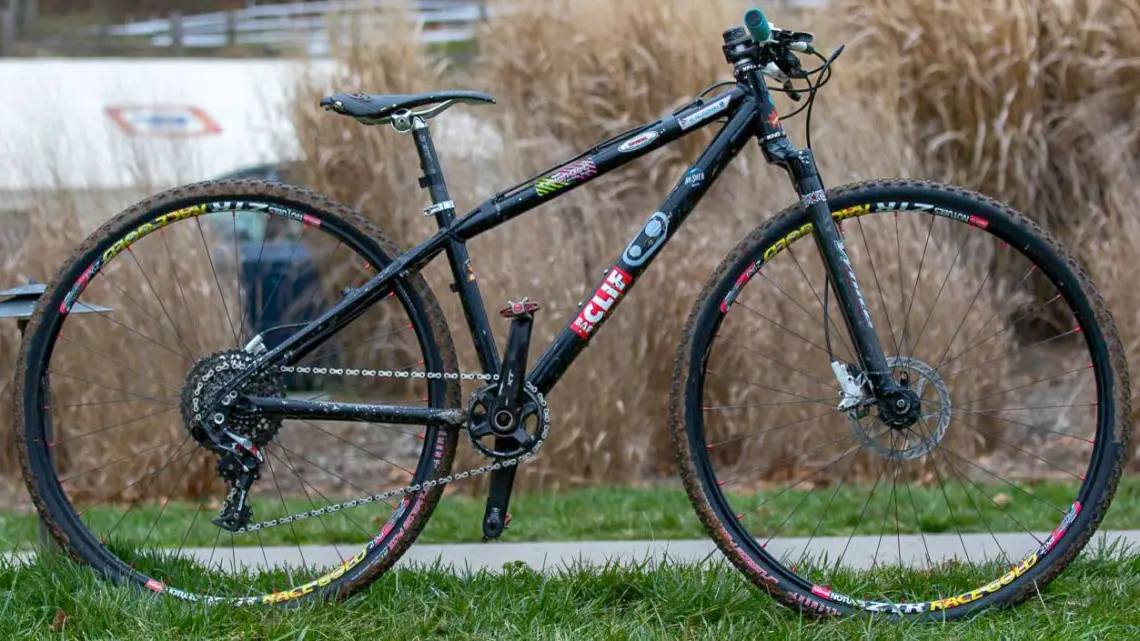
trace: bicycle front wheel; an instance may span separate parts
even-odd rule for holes
[[[457,442],[456,430],[361,422],[267,418],[235,408],[225,427],[255,445],[261,459],[247,497],[226,517],[227,496],[241,471],[218,452],[194,414],[196,403],[254,361],[258,341],[270,349],[367,281],[400,252],[375,226],[342,206],[298,187],[251,181],[201,183],[170,190],[124,211],[89,237],[56,275],[33,315],[17,366],[15,421],[20,459],[29,491],[53,538],[71,553],[118,582],[189,600],[217,603],[292,603],[314,597],[347,598],[392,565],[418,535],[439,499],[443,486],[392,494],[448,474]],[[252,395],[454,408],[460,404],[458,382],[442,379],[351,377],[362,372],[456,372],[456,355],[441,310],[421,276],[414,274],[395,279],[393,292],[295,364],[296,371],[263,371],[243,387]]]
[[[1129,387],[1124,353],[1111,316],[1088,276],[1057,241],[1030,220],[995,201],[968,191],[927,182],[878,181],[834,189],[828,197],[894,378],[919,396],[922,410],[911,426],[888,426],[874,409],[839,411],[840,390],[830,362],[858,363],[813,240],[811,223],[802,205],[786,210],[745,238],[714,273],[691,312],[675,364],[672,398],[672,433],[682,477],[699,517],[728,558],[757,585],[792,607],[816,616],[879,613],[898,618],[956,618],[1028,598],[1060,573],[1087,543],[1108,508],[1127,456],[1131,429]]]

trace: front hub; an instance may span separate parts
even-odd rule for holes
[[[917,422],[921,414],[921,400],[913,390],[907,388],[903,388],[891,393],[885,394],[877,402],[879,418],[887,425],[896,430],[905,430]]]
[[[949,389],[937,370],[916,358],[893,356],[886,359],[901,387],[881,395],[875,404],[877,411],[872,414],[851,412],[847,414],[851,430],[864,448],[890,460],[913,460],[928,454],[942,441],[950,422],[951,407]]]

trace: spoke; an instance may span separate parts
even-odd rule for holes
[[[970,558],[968,550],[965,544],[963,536],[958,524],[959,522],[947,495],[942,476],[938,469],[937,461],[932,457],[930,461],[937,480],[952,520],[956,532],[962,545],[968,564],[974,563]]]
[[[933,369],[937,371],[945,361],[965,322],[977,301],[980,294],[993,273],[994,268],[991,266],[990,270],[988,271],[979,287],[972,298],[964,314],[960,323]]]
[[[892,460],[891,464],[892,474],[891,486],[892,486],[891,494],[883,514],[883,518],[881,522],[880,531],[872,559],[871,572],[878,566],[878,555],[881,549],[883,539],[886,529],[887,521],[891,511],[891,507],[895,505],[897,496],[896,490],[898,473],[898,466],[897,461]],[[889,449],[894,451],[894,441],[896,434],[894,430],[891,430],[888,435],[891,441]]]
[[[907,351],[907,341],[909,334],[909,318],[915,299],[918,283],[920,279],[930,239],[935,218],[934,214],[930,214],[930,222],[919,265],[907,308],[904,318],[902,339],[900,345],[903,352]],[[902,279],[901,276],[901,262],[900,263],[900,288]],[[901,253],[899,255],[901,261]]]
[[[356,490],[366,494],[372,494],[372,493],[347,480],[324,467],[319,465],[284,446],[279,440],[276,445],[287,455],[290,454],[300,460],[314,467],[323,471],[331,476]],[[384,503],[394,510],[396,507],[384,499]]]
[[[712,411],[747,408],[767,407],[776,406],[815,403],[824,403],[829,399],[806,399],[808,400],[790,401],[783,401],[766,403],[735,405],[707,406],[703,407],[703,411]]]
[[[291,469],[301,482],[302,486],[307,485],[311,489],[329,505],[333,505],[334,502],[317,488],[312,482],[307,480],[298,472],[296,467],[289,455],[289,451],[281,445],[280,441],[274,441],[278,448],[282,450],[285,458],[279,456],[267,447],[266,451],[269,456],[275,457]],[[347,510],[339,510],[337,513],[342,515],[363,532],[366,537],[372,538],[372,532],[355,519],[351,517]],[[390,503],[384,501],[390,508],[395,509]],[[294,455],[301,460],[307,460],[298,455]]]
[[[725,486],[729,485],[744,476],[751,475],[757,472],[765,473],[773,469],[778,465],[791,459],[817,451],[826,447],[853,438],[850,434],[836,438],[814,447],[802,453],[788,455],[769,463],[765,468],[755,468],[738,473],[734,476],[720,483],[720,485]]]
[[[934,564],[927,542],[925,538],[923,523],[914,497],[912,488],[908,478],[904,474],[904,481],[915,518],[916,529],[918,530],[923,546],[927,562],[928,562],[928,567],[933,568]]]
[[[857,444],[847,450],[842,454],[825,465],[804,476],[794,483],[774,495],[770,496],[765,501],[748,511],[753,512],[758,511],[775,499],[801,484],[805,481],[818,475],[828,470],[852,453],[859,450],[860,446]],[[848,435],[847,439],[854,438]]]
[[[931,318],[938,303],[951,274],[956,265],[961,252],[969,237],[969,234],[963,234],[962,242],[958,246],[949,268],[939,288],[938,292],[918,333],[915,337],[913,345],[911,347],[909,354],[912,358],[916,354],[918,345]]]
[[[224,290],[220,284],[220,280],[207,242],[206,241],[201,225],[200,216],[194,218],[201,239],[203,243],[204,252],[207,258],[223,305],[223,309],[235,343],[235,346],[240,347],[237,334],[232,323],[232,318],[228,311],[228,305],[225,298]]]
[[[1026,450],[1008,441],[987,432],[973,423],[964,419],[958,419],[962,423],[986,437],[1005,444],[1031,457],[1048,465],[1053,468],[1062,472],[1079,480],[1084,481],[1084,477],[1069,471],[1052,462]]]
[[[106,385],[65,372],[50,371],[50,376],[54,378],[63,377],[82,382],[93,386],[107,389],[125,394],[134,398],[166,405],[171,405],[168,403],[162,403],[160,399],[171,398],[170,396],[153,397],[140,395],[118,388]],[[125,403],[130,401],[121,401]],[[71,406],[62,406],[66,408]]]
[[[853,527],[843,550],[833,565],[828,575],[827,574],[829,585],[834,578],[834,574],[841,566],[841,562],[849,548],[860,523],[862,522],[877,487],[882,478],[885,467],[881,467],[874,484],[869,492],[868,497],[861,509],[859,517]]]
[[[984,339],[979,343],[973,342],[998,316],[1002,308],[998,307],[985,322],[980,325],[978,330],[967,343],[968,347],[963,354],[973,349],[996,335],[1009,330],[1022,320],[1035,313],[1060,297],[1058,293],[1056,296],[1028,313],[1019,317],[1002,329]],[[1036,270],[1036,265],[1031,264],[1030,268],[1024,274],[1010,289],[1016,289],[1022,286],[1025,282]],[[1003,247],[1008,246],[1003,242]]]
[[[1026,352],[1036,347],[1047,344],[1078,332],[1081,328],[1077,327],[1076,328],[1055,336],[1035,342],[1006,354],[983,362],[975,365],[959,369],[942,377],[949,378],[963,372],[972,370],[989,365],[995,362],[1001,361]]]
[[[195,510],[190,523],[179,544],[179,546],[174,554],[175,557],[180,557],[185,548],[185,546],[190,534],[195,526],[199,516],[202,512],[206,501],[209,495],[207,492],[203,492],[201,497]],[[219,527],[219,534],[221,530]]]
[[[847,478],[853,469],[858,457],[854,456],[851,458],[846,471],[840,479],[830,497],[808,539],[800,556],[801,559],[808,554],[808,548],[818,533],[825,516],[830,512],[830,509],[835,499]],[[768,538],[769,542],[784,526],[790,518],[791,513],[785,520],[778,530],[772,536]]]
[[[1016,390],[1023,389],[1045,382],[1058,379],[1090,368],[1092,364],[1090,363],[1084,366],[1063,372],[1059,374],[1044,378],[1036,379],[1029,383],[1017,386],[965,401],[959,404],[963,406],[1003,395]]]
[[[142,477],[122,488],[105,496],[94,504],[88,506],[82,510],[76,511],[79,517],[96,507],[104,503],[113,496],[121,494],[147,479],[151,479],[140,493],[140,495],[144,494],[149,488],[154,479],[173,462],[184,457],[188,457],[194,454],[194,448],[182,453],[182,449],[190,439],[189,434],[183,440],[175,451],[175,453],[155,471]],[[132,501],[130,506],[111,530],[102,538],[109,538],[126,517],[137,505],[139,501]]]
[[[158,328],[168,333],[172,333],[183,345],[185,352],[178,352],[173,350],[168,346],[157,341],[125,325],[114,318],[114,310],[104,314],[98,314],[97,317],[110,320],[141,337],[152,342],[182,358],[192,361],[191,352],[175,329],[173,332],[158,318],[150,313],[148,309],[129,295],[106,271],[102,272],[103,280],[116,289]]]
[[[166,446],[179,440],[177,436],[175,438],[115,460],[108,463],[73,474],[67,476],[59,479],[59,484],[61,485],[69,481],[123,462]]]
[[[813,296],[819,304],[824,314],[828,314],[828,311],[824,305],[822,299],[807,276],[790,243],[787,247],[788,255],[793,261],[811,292]],[[842,334],[832,324],[829,328],[832,334],[838,338],[841,345],[847,350],[849,357],[854,358],[854,351],[851,346],[846,343]],[[824,279],[825,286],[827,286],[827,277],[825,272]]]
[[[797,300],[789,294],[764,272],[764,270],[760,270],[757,274],[767,281],[789,300],[795,307],[801,311],[817,325],[821,328],[828,329],[821,320],[815,317]],[[847,350],[849,358],[854,358],[849,346],[843,340],[842,334],[832,326],[831,331],[839,339],[841,344]]]
[[[361,342],[336,348],[332,351],[306,358],[303,362],[308,366],[312,366],[312,364],[341,353],[343,350],[353,349],[373,344],[390,336],[410,330],[415,326],[408,324],[407,326],[386,332]]]
[[[744,350],[757,355],[778,365],[803,376],[826,387],[839,391],[838,387],[809,374],[799,369],[777,360],[723,334],[718,334],[717,338],[725,340],[732,344],[737,345]]]
[[[293,242],[291,246],[286,265],[292,265],[295,252],[309,226],[307,222],[302,224],[302,229],[301,233]],[[285,277],[284,272],[278,277],[265,300],[264,305],[268,307],[277,291],[282,281]]]
[[[941,452],[945,464],[959,477],[959,484],[963,489],[964,493],[979,516],[1007,563],[1011,563],[1009,555],[1001,545],[988,521],[967,490],[962,480],[969,482],[972,487],[984,496],[996,507],[1011,520],[1034,538],[1040,544],[1041,540],[1028,529],[993,498],[972,480],[962,473],[950,460],[940,446],[935,448]]]
[[[941,364],[940,367],[948,365],[959,360],[978,347],[984,344],[993,338],[1002,334],[1013,330],[1019,322],[1035,314],[1043,309],[1053,302],[1061,298],[1060,293],[1039,306],[1008,323],[1005,327],[990,334],[980,341],[969,343],[967,347],[961,352]],[[983,328],[992,322],[993,316],[991,318]],[[980,334],[982,330],[980,328],[978,332]],[[997,313],[995,310],[995,317]]]
[[[862,222],[861,218],[854,218],[862,237],[876,287],[880,296],[880,300],[887,323],[892,341],[892,345],[896,354],[901,354],[889,313],[888,306],[885,300],[885,296],[873,262],[872,252],[869,245]]]
[[[317,430],[338,440],[387,464],[406,473],[410,476],[414,477],[414,472],[362,447],[326,430],[307,420],[301,419],[302,422]]]
[[[706,370],[705,374],[716,376],[723,379],[730,380],[742,383],[758,388],[798,398],[806,402],[816,402],[821,404],[831,406],[830,402],[807,396],[773,388],[748,380],[720,374],[712,370]]]
[[[960,414],[979,414],[1008,423],[1025,427],[1036,431],[1053,434],[1092,444],[1093,440],[1067,433],[1049,429],[1034,425],[1002,417],[992,413],[988,410],[971,410],[969,411],[956,411]],[[955,414],[955,409],[950,411]],[[1089,406],[1095,406],[1095,404],[1089,404]],[[1018,408],[1022,410],[1027,408]]]
[[[192,356],[193,352],[188,345],[166,307],[161,298],[157,293],[146,270],[141,264],[130,245],[127,245],[126,249],[142,275],[149,289],[154,296],[160,307],[163,313],[166,317],[188,356]]]
[[[332,263],[332,260],[342,244],[338,237],[336,244],[333,249],[329,254],[328,260],[326,262],[320,273],[324,273]],[[313,302],[319,289],[317,286],[310,289],[309,297],[301,308],[302,309],[307,309]],[[358,267],[357,276],[365,271],[363,266],[359,268]],[[349,280],[350,283],[356,281],[356,278]],[[366,260],[364,264],[368,264]]]
[[[194,331],[198,350],[194,355],[201,355],[203,352],[203,348],[201,331],[196,322],[196,315],[191,310],[186,298],[185,290],[179,278],[177,269],[164,233],[165,228],[159,229],[159,236],[162,241],[165,248],[168,259],[169,268],[175,279],[185,311]]]
[[[285,460],[279,459],[300,481],[300,486],[311,508],[316,509],[319,507],[314,500],[302,477],[293,466],[286,455]],[[332,533],[329,528],[324,514],[318,514],[317,518],[328,537],[332,538]],[[333,543],[334,550],[343,563],[345,560],[345,556],[340,550],[337,544]]]
[[[748,438],[752,438],[779,429],[800,424],[830,415],[839,411],[834,409],[824,413],[799,419],[773,427],[763,429],[758,431],[736,436],[725,440],[710,444],[707,446],[710,450],[716,447]]]
[[[58,409],[65,409],[79,407],[83,407],[129,403],[137,403],[141,401],[133,399],[117,399],[117,400],[89,402],[65,405],[52,405]],[[172,395],[163,397],[156,397],[146,400],[150,402],[168,406],[173,405],[170,403],[163,403],[158,399],[178,399],[179,395]]]
[[[238,239],[236,223],[236,209],[231,212],[234,264],[235,286],[238,299],[239,315],[239,321],[237,328],[240,338],[238,342],[238,347],[241,347],[245,342],[245,305],[243,304],[241,280],[242,267],[238,250]]]
[[[154,383],[168,392],[172,392],[176,395],[180,394],[180,390],[174,388],[158,380],[155,375],[145,375],[128,366],[119,359],[113,358],[60,335],[59,337],[62,341],[73,344],[80,348],[109,363],[135,375],[142,380]]]
[[[271,458],[266,457],[266,463],[268,467],[276,489],[278,493],[282,509],[285,515],[290,515],[290,511],[286,502],[275,471],[273,467]],[[294,522],[290,522],[288,525],[293,536],[303,567],[310,567],[306,560],[296,531]],[[337,549],[338,556],[340,556],[342,562],[345,560]]]
[[[156,411],[152,413],[141,416],[97,429],[93,431],[59,440],[49,444],[52,447],[58,447],[63,444],[103,432],[130,424],[155,416],[167,413],[175,410],[178,408],[171,407],[166,409]]]
[[[1068,509],[1063,509],[1050,503],[1033,493],[1029,492],[985,467],[971,460],[944,446],[940,445],[942,450],[951,454],[956,458],[982,471],[1021,493],[1025,496],[1033,499],[1052,510],[1062,514],[1066,513]]]
[[[776,321],[753,309],[743,302],[738,300],[734,306],[743,308],[775,325],[786,332],[802,340],[809,345],[826,354],[828,353],[824,347],[812,341],[784,325]]]
[[[170,501],[167,497],[162,503],[158,514],[155,518],[142,542],[138,547],[144,549],[158,523],[162,517],[170,503]],[[180,473],[173,479],[172,483],[176,483],[181,479],[185,478],[192,462],[194,457],[189,457],[186,462]],[[169,488],[162,496],[168,496],[171,488]]]
[[[122,327],[129,332],[150,343],[188,362],[192,363],[195,361],[188,354],[179,352],[172,349],[168,346],[124,324],[113,316],[113,312],[97,314],[96,318],[103,319]],[[159,327],[164,327],[160,324]]]

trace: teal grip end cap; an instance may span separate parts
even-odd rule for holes
[[[770,26],[762,11],[753,7],[747,11],[744,16],[744,24],[752,37],[758,44],[769,40],[771,33]]]

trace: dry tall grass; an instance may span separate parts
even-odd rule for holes
[[[926,176],[957,182],[1009,201],[1055,231],[1081,253],[1134,348],[1140,298],[1122,273],[1136,261],[1134,245],[1113,239],[1140,239],[1140,230],[1125,208],[1134,201],[1135,95],[1140,38],[1130,26],[1140,19],[1140,2],[927,1],[851,0],[824,11],[771,16],[778,25],[812,30],[824,46],[848,42],[834,79],[816,105],[812,138],[828,185],[881,176]],[[420,173],[411,139],[317,110],[315,97],[332,89],[400,93],[459,86],[492,92],[499,105],[457,107],[431,123],[454,199],[462,212],[492,193],[632,125],[648,122],[685,103],[710,84],[730,77],[719,48],[721,30],[740,21],[740,5],[731,1],[675,2],[581,0],[552,11],[539,1],[480,26],[480,53],[470,68],[458,74],[424,55],[415,30],[359,38],[357,45],[336,53],[344,71],[328,85],[310,81],[298,88],[294,121],[300,135],[307,183],[368,215],[405,248],[429,234],[432,224],[418,213],[428,196],[414,184]],[[522,468],[522,481],[531,487],[635,481],[674,469],[665,423],[675,345],[692,302],[708,276],[736,241],[794,196],[786,180],[750,146],[705,198],[699,209],[550,397],[556,429],[540,460]],[[532,344],[540,347],[553,338],[709,137],[707,131],[574,192],[469,244],[488,306],[526,295],[543,301]],[[55,231],[46,224],[4,267],[10,281],[23,269],[43,280],[80,238],[74,225]],[[438,262],[427,273],[449,317],[465,370],[477,367],[457,301],[442,285],[448,273]],[[776,457],[815,433],[801,430],[782,442],[769,440],[723,456]],[[958,319],[933,314],[932,343],[951,340]],[[771,328],[749,328],[750,343],[763,348],[781,344]],[[1009,283],[997,282],[984,296],[979,308],[998,306]],[[982,368],[978,385],[1015,376],[1006,368]],[[12,363],[14,330],[0,341],[0,363]],[[801,303],[815,301],[801,280],[787,279]],[[809,322],[787,306],[773,313],[788,324]],[[767,423],[800,417],[794,409],[763,413]],[[948,269],[953,258],[941,246],[929,260]],[[977,438],[961,445],[981,457],[987,444]],[[979,360],[1008,347],[996,343],[974,355]],[[792,121],[789,130],[802,142],[802,122]],[[950,299],[940,304],[960,310],[967,301]],[[501,346],[506,325],[494,325]],[[787,362],[811,363],[791,352]],[[456,465],[474,463],[469,452]]]

